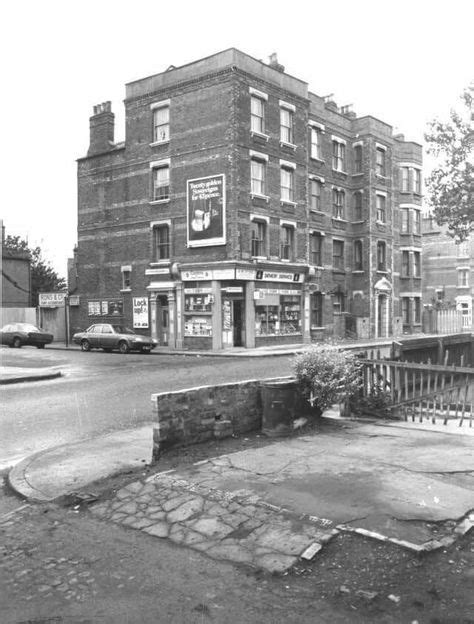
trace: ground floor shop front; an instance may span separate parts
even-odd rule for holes
[[[309,319],[309,295],[305,285],[304,272],[297,269],[285,269],[267,270],[234,266],[229,268],[209,269],[183,269],[178,278],[172,282],[164,280],[152,281],[148,287],[150,302],[150,322],[152,335],[160,344],[178,348],[218,350],[235,347],[251,348],[266,345],[310,342]]]

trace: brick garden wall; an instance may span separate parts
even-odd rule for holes
[[[170,447],[193,444],[214,438],[218,438],[260,429],[262,421],[261,383],[268,380],[251,380],[234,383],[199,387],[166,393],[152,394],[153,419],[157,422],[153,435],[154,447],[153,455],[156,460],[160,452]]]

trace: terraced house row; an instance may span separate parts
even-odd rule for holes
[[[329,336],[360,338],[381,337],[421,331],[421,146],[393,133],[391,126],[371,116],[359,117],[347,106],[340,107],[330,98],[310,93],[307,83],[286,73],[274,54],[266,64],[232,48],[211,56],[125,85],[125,142],[114,143],[114,115],[109,101],[95,107],[90,122],[90,146],[86,157],[78,159],[78,237],[77,260],[78,289],[72,321],[76,327],[113,319],[155,336],[161,344],[177,348],[216,349],[317,341]]]

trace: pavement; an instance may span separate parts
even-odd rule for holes
[[[176,469],[149,475],[137,471],[137,479],[117,491],[108,500],[98,500],[89,506],[90,513],[102,522],[121,525],[204,553],[212,558],[245,564],[271,572],[285,572],[301,558],[311,559],[340,531],[354,532],[420,552],[446,547],[474,526],[474,437],[446,434],[417,428],[339,420],[327,418],[315,433],[274,440],[267,446],[230,453]],[[10,471],[9,482],[13,489],[29,500],[50,501],[69,493],[95,497],[87,489],[91,482],[110,475],[143,467],[150,461],[152,450],[152,425],[137,430],[123,431],[94,439],[46,450],[20,462]]]

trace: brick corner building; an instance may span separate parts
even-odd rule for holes
[[[392,127],[370,116],[358,117],[348,108],[309,92],[307,83],[287,74],[273,55],[268,65],[233,48],[211,56],[126,85],[125,107],[126,131],[124,143],[114,143],[114,115],[109,101],[95,107],[90,122],[90,146],[86,156],[78,160],[78,237],[77,266],[79,302],[74,323],[85,327],[94,322],[116,320],[153,335],[161,344],[176,348],[215,349],[317,341],[329,336],[361,338],[384,337],[421,331],[421,146],[392,133]]]

